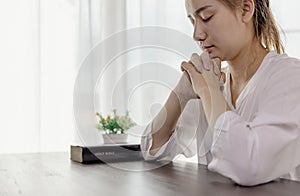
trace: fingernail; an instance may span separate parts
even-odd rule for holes
[[[206,70],[209,71],[210,71],[210,66],[207,64],[204,65]]]
[[[224,87],[224,82],[222,80],[220,83],[219,81],[219,86],[222,87]]]
[[[182,65],[181,64],[180,68],[183,73],[184,69]]]
[[[219,81],[219,86],[221,91],[225,90],[224,89],[224,82],[222,80],[220,83]]]
[[[219,76],[220,72],[218,68],[218,67],[215,66],[215,67],[214,71],[216,76]]]
[[[202,67],[200,66],[197,68],[198,72],[202,74],[203,72]]]

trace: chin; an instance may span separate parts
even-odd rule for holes
[[[209,55],[211,58],[212,59],[218,58],[219,59],[222,61],[224,61],[224,57],[218,53],[213,51],[209,53]]]
[[[220,56],[212,52],[210,52],[209,55],[211,58],[212,59],[218,58],[221,59]]]

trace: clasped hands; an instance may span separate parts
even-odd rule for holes
[[[213,59],[212,60],[207,52],[203,52],[201,55],[195,54],[197,53],[192,54],[191,58],[189,62],[184,61],[181,65],[181,70],[184,72],[179,82],[175,88],[174,91],[179,97],[187,101],[191,99],[200,98],[208,93],[211,94],[214,92],[222,90],[223,86],[219,84],[225,84],[225,74],[221,70],[221,60],[217,58]]]

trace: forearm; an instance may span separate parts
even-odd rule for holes
[[[200,98],[201,96],[202,106],[203,104],[203,109],[205,113],[209,126],[213,128],[219,116],[223,113],[231,110],[226,101],[221,91],[217,90],[213,92],[208,90],[202,92]]]
[[[150,154],[153,155],[168,141],[174,130],[176,126],[178,120],[188,100],[181,98],[181,96],[176,94],[173,90],[167,100],[167,101],[164,106],[158,114],[153,121],[152,126],[152,145],[150,150]]]

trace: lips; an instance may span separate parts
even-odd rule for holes
[[[203,49],[207,49],[213,47],[213,45],[209,45],[211,46],[203,46]]]
[[[211,51],[214,46],[215,45],[211,45],[209,46],[203,46],[203,50],[208,51],[206,52],[211,52]]]

